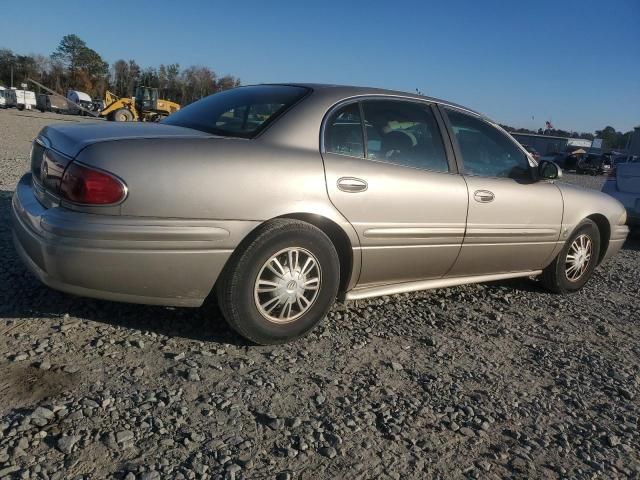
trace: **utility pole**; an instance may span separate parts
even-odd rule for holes
[[[10,68],[11,74],[11,87],[12,89],[14,85],[13,84],[13,66],[12,64]]]

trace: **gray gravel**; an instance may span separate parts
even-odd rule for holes
[[[0,478],[236,479],[431,478],[640,478],[640,337],[638,301],[640,290],[640,241],[630,241],[618,257],[598,270],[584,291],[566,297],[545,293],[534,280],[519,280],[379,298],[335,307],[322,327],[300,342],[276,347],[250,347],[226,327],[214,305],[198,310],[127,305],[73,297],[44,288],[20,264],[13,249],[8,222],[11,192],[27,167],[29,144],[39,129],[49,122],[79,118],[0,110]],[[566,175],[565,181],[593,184],[603,178]]]

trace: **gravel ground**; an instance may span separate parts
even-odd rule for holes
[[[276,348],[247,345],[226,327],[214,305],[199,310],[128,305],[78,298],[47,289],[26,272],[14,253],[8,222],[11,192],[26,169],[30,142],[43,125],[56,121],[76,121],[80,118],[11,111],[0,111],[0,421],[0,478],[238,479],[411,478],[640,478],[640,414],[639,241],[629,241],[619,256],[599,269],[584,291],[566,297],[550,294],[528,279],[393,296],[334,307],[324,325],[301,341]],[[566,175],[564,180],[596,186],[603,178]]]

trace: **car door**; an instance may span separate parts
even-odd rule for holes
[[[341,104],[328,114],[323,125],[322,149],[328,193],[333,204],[353,225],[359,237],[362,263],[358,286],[394,283],[441,277],[452,267],[461,247],[465,227],[468,199],[465,181],[457,173],[450,146],[445,147],[440,133],[444,128],[436,110],[427,103],[376,98]]]
[[[443,109],[461,171],[468,185],[469,203],[466,232],[460,255],[449,275],[459,276],[539,270],[547,264],[559,238],[563,211],[563,199],[560,191],[554,183],[547,181],[535,181],[532,176],[528,157],[510,136],[486,120],[454,109]]]

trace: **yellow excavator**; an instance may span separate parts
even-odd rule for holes
[[[134,98],[121,98],[107,90],[105,93],[104,104],[104,108],[99,112],[99,116],[115,121],[143,121],[156,122],[161,120],[172,113],[180,109],[180,104],[167,100],[158,98],[158,89],[150,87],[137,86]]]

